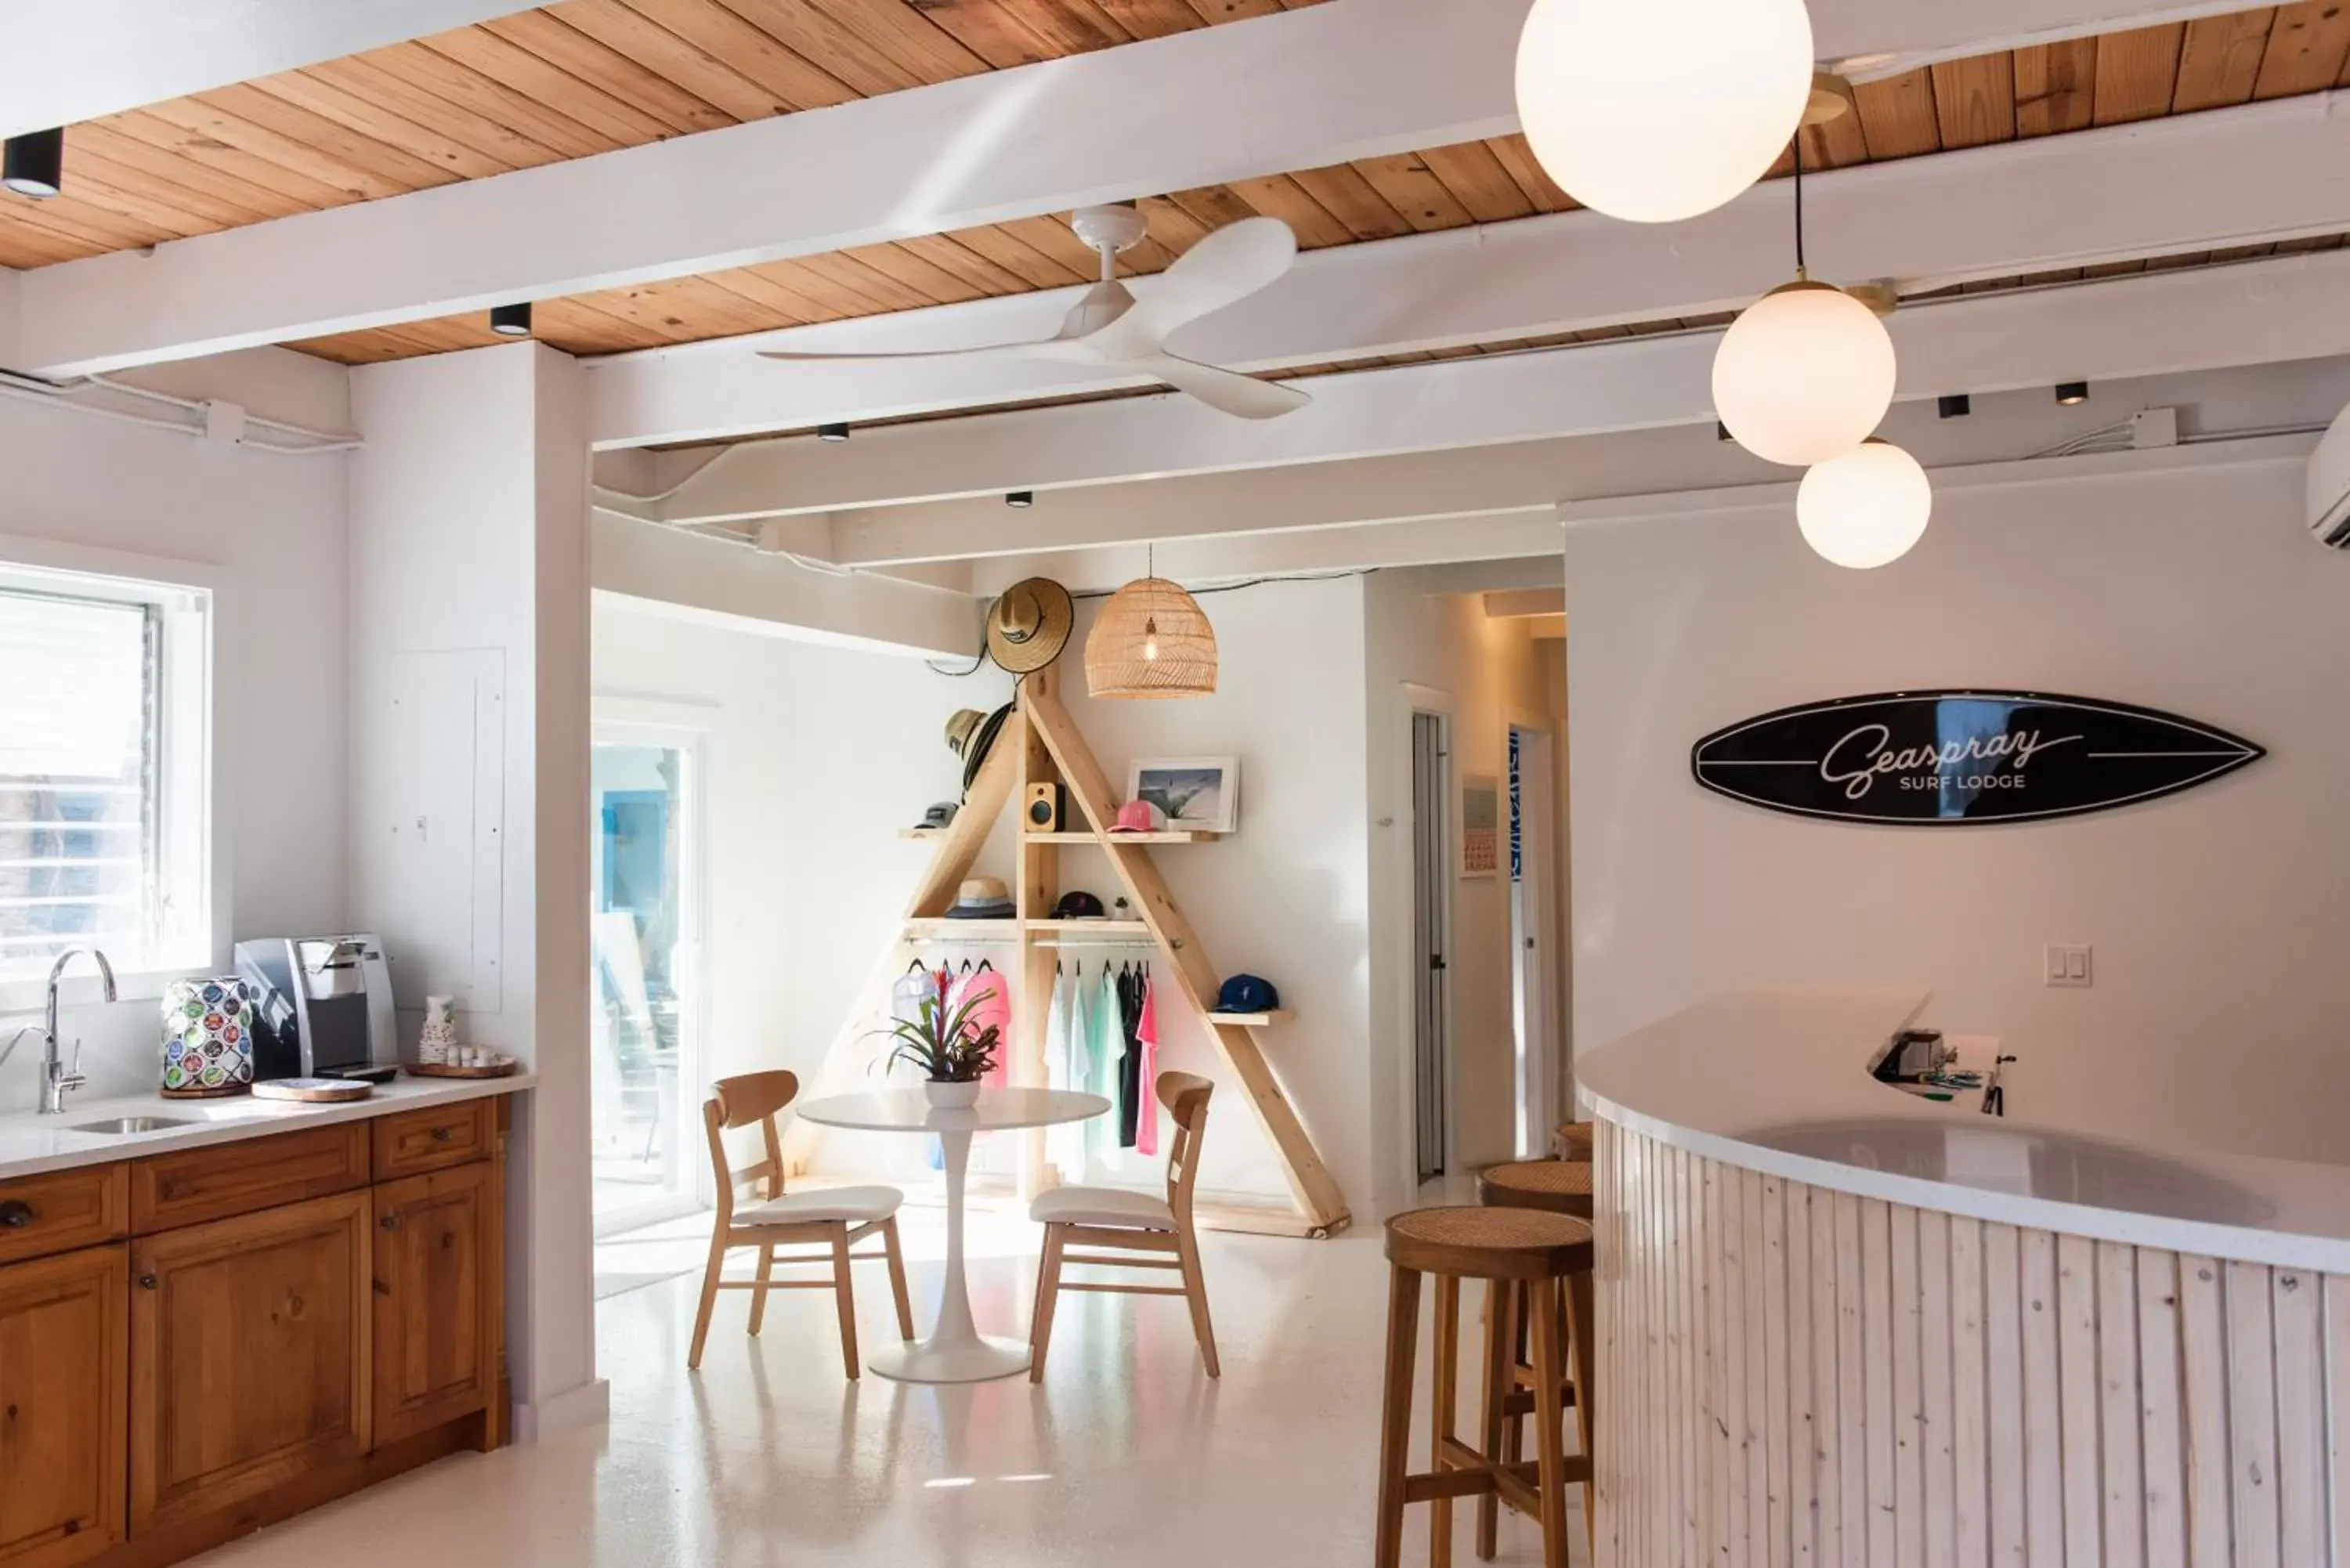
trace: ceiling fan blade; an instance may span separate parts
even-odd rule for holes
[[[1148,286],[1129,311],[1089,337],[1088,343],[1105,357],[1116,360],[1154,354],[1174,330],[1264,288],[1283,276],[1295,262],[1296,244],[1293,231],[1280,219],[1258,216],[1230,224],[1203,237]]]
[[[1020,358],[1027,359],[1071,358],[1069,338],[1056,337],[1039,341],[975,346],[965,348],[879,353],[807,352],[785,350],[757,350],[760,358],[788,362],[852,364],[920,360]]]
[[[1162,353],[1132,363],[1131,369],[1158,378],[1179,390],[1232,416],[1256,420],[1271,419],[1301,409],[1312,401],[1309,395],[1292,387],[1259,379],[1218,367]]]

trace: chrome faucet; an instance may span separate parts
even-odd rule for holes
[[[102,983],[103,1000],[111,1003],[117,997],[115,978],[109,961],[97,948],[70,949],[57,956],[47,978],[43,1055],[40,1067],[39,1115],[62,1114],[66,1092],[82,1087],[87,1081],[79,1069],[81,1044],[77,1040],[72,1068],[68,1070],[62,1060],[57,1033],[58,986],[61,973],[77,955],[85,952],[97,963]]]

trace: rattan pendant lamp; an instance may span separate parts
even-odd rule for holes
[[[1085,651],[1088,694],[1097,698],[1159,699],[1210,695],[1217,690],[1218,651],[1212,627],[1194,597],[1176,582],[1155,576],[1155,550],[1143,577],[1122,587],[1107,603],[1088,636]]]

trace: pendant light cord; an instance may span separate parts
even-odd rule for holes
[[[1804,161],[1800,129],[1791,142],[1794,158],[1794,197],[1796,273],[1799,278],[1806,276],[1804,244],[1803,200],[1803,178]]]

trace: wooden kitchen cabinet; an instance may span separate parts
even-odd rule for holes
[[[373,1414],[375,1440],[380,1446],[488,1408],[497,1395],[500,1290],[491,1275],[499,1263],[502,1193],[495,1166],[484,1161],[381,1185],[373,1190]]]
[[[125,1540],[124,1472],[130,1277],[126,1247],[112,1244],[0,1268],[0,1564],[7,1568],[58,1568],[85,1562]]]
[[[218,1513],[311,1472],[359,1459],[370,1448],[370,1193],[352,1191],[140,1238],[131,1247],[130,1524],[132,1536],[194,1516]]]

